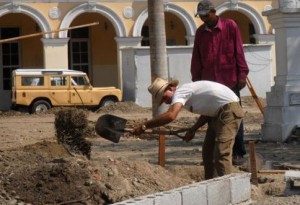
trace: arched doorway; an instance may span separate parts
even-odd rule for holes
[[[68,37],[70,38],[68,51],[69,53],[69,69],[82,71],[86,72],[89,76],[94,86],[117,86],[118,81],[117,62],[117,47],[116,42],[114,38],[116,35],[115,29],[109,20],[100,14],[94,13],[84,13],[79,15],[72,21],[71,26],[80,25],[89,23],[94,22],[99,22],[97,26],[87,27],[72,30],[68,32]]]
[[[39,36],[26,39],[7,42],[0,44],[0,63],[1,67],[0,76],[2,82],[0,86],[1,90],[11,90],[12,81],[11,74],[14,69],[21,68],[43,68],[43,45],[40,39],[40,36]],[[0,18],[0,39],[6,39],[41,32],[39,25],[30,17],[24,14],[15,14],[11,13],[5,15]]]
[[[193,19],[185,10],[178,6],[171,3],[165,3],[165,18],[166,32],[167,44],[172,45],[170,44],[183,45],[192,45],[194,41],[194,37],[197,27]],[[149,32],[147,18],[148,20],[148,10],[146,9],[141,13],[136,20],[132,33],[133,37],[143,37],[142,46],[149,46]]]
[[[89,65],[92,67],[88,69],[91,73],[89,73],[92,82],[94,86],[112,86],[121,87],[120,77],[121,73],[119,65],[119,53],[117,46],[115,42],[115,38],[125,36],[125,27],[122,22],[119,16],[111,9],[105,6],[97,4],[93,2],[81,4],[68,12],[65,16],[61,24],[60,28],[65,28],[76,23],[89,23],[95,20],[100,23],[99,25],[91,28],[89,32],[90,39],[89,47],[88,51],[90,52],[89,56],[90,58]],[[68,31],[60,31],[59,34],[59,38],[63,39],[68,36]],[[101,38],[101,35],[105,32],[109,39]],[[107,58],[106,57],[107,55],[111,55]],[[102,51],[102,56],[100,55]]]
[[[175,15],[169,12],[165,12],[165,21],[166,41],[166,45],[169,46],[174,46],[187,45],[186,36],[186,30],[184,25],[180,19]],[[144,24],[142,28],[142,34],[143,38],[141,44],[143,46],[149,46],[149,34],[148,19],[147,19]]]
[[[255,44],[256,42],[254,37],[253,36],[255,33],[254,25],[253,24],[249,18],[244,14],[237,11],[230,10],[226,11],[219,15],[224,18],[226,18],[233,19],[237,24],[240,30],[242,36],[243,44]]]

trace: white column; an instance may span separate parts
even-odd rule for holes
[[[44,38],[40,40],[42,40],[44,47],[44,68],[47,69],[68,69],[68,44],[69,38],[63,39],[46,39]]]
[[[276,75],[274,79],[275,83],[271,88],[271,92],[267,93],[267,104],[265,111],[264,122],[262,126],[263,140],[282,141],[286,140],[292,130],[295,126],[300,125],[300,35],[300,10],[296,8],[282,8],[264,12],[263,15],[268,16],[268,19],[275,31],[276,61]]]
[[[185,36],[185,37],[187,41],[187,45],[189,46],[193,46],[194,42],[195,36],[187,36],[189,35]]]
[[[122,91],[123,85],[123,80],[122,75],[123,77],[122,70],[123,72],[122,63],[122,58],[121,51],[122,53],[122,48],[135,47],[140,47],[141,45],[141,43],[142,37],[135,37],[131,38],[125,37],[116,37],[115,39],[117,43],[117,48],[118,54],[117,52],[118,66],[118,89],[119,87]]]

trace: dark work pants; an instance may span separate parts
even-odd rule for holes
[[[244,127],[243,122],[242,120],[237,134],[235,138],[235,142],[233,148],[233,156],[244,156],[246,153],[246,151],[244,143]],[[240,98],[240,91],[238,87],[239,86],[234,86],[236,87],[231,88],[234,93]],[[241,101],[240,99],[240,103],[241,105]]]

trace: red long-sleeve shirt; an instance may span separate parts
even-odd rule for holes
[[[191,64],[191,69],[192,81],[207,80],[218,82],[232,88],[237,85],[239,79],[245,80],[249,71],[245,58],[243,48],[242,41],[239,29],[235,22],[230,19],[224,19],[219,16],[217,26],[211,29],[207,28],[204,24],[199,27],[196,32],[192,57]]]

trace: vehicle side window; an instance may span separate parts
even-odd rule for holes
[[[44,84],[44,77],[35,77],[23,76],[25,77],[21,77],[21,85],[24,86],[43,86]]]
[[[66,76],[52,76],[50,77],[51,85],[52,86],[66,86],[67,82]]]
[[[76,85],[82,86],[89,85],[88,81],[86,80],[85,76],[72,76],[71,78],[71,82],[73,86],[77,86]]]

